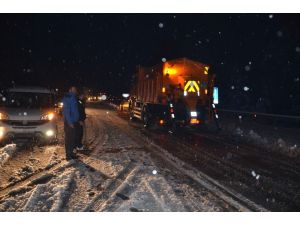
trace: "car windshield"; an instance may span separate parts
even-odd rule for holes
[[[4,96],[3,96],[1,100],[1,104],[5,107],[22,108],[48,108],[53,106],[53,98],[51,94],[47,93],[41,93],[21,92],[9,92]]]

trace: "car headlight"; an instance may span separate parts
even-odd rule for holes
[[[48,113],[44,115],[41,117],[41,120],[49,120],[49,121],[53,120],[55,116],[54,113]]]
[[[63,108],[63,102],[59,102],[58,105],[59,108]]]
[[[47,130],[46,132],[46,136],[49,137],[54,136],[55,132],[52,130]]]
[[[197,112],[195,111],[191,111],[191,117],[197,117]]]
[[[0,140],[4,135],[4,127],[0,127]]]
[[[0,112],[0,120],[8,120],[9,119],[8,115],[2,112]]]

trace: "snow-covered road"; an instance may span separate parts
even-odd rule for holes
[[[146,147],[147,143],[142,139],[138,142],[132,139],[130,134],[126,133],[126,129],[131,129],[125,121],[119,118],[115,112],[107,109],[89,109],[87,124],[87,143],[91,150],[80,153],[79,159],[67,162],[64,158],[64,150],[62,145],[28,148],[18,149],[0,168],[1,179],[0,206],[0,211],[230,211],[243,210],[243,206],[230,204],[193,180],[184,173],[165,162],[161,158],[152,156]]]
[[[90,150],[79,152],[79,160],[66,161],[64,156],[63,135],[60,136],[58,145],[40,147],[23,145],[1,151],[7,154],[0,167],[0,211],[153,211],[241,211],[296,210],[298,206],[299,187],[297,165],[277,157],[271,157],[265,152],[260,153],[258,149],[251,148],[225,140],[220,136],[203,133],[168,134],[168,132],[157,130],[144,130],[141,124],[129,122],[119,113],[102,104],[88,109],[86,143]],[[59,129],[62,135],[62,126],[60,122]],[[273,165],[277,165],[277,169],[272,169]],[[289,196],[293,191],[295,196]]]

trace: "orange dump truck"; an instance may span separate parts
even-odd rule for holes
[[[185,58],[170,60],[151,67],[146,67],[138,66],[136,76],[136,80],[131,92],[131,97],[129,102],[130,118],[137,118],[143,120],[145,128],[154,124],[167,125],[181,124],[184,125],[196,125],[201,124],[208,120],[212,119],[213,111],[213,93],[215,76],[211,74],[209,65],[205,64]]]

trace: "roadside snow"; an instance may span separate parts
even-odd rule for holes
[[[288,129],[271,126],[263,125],[253,122],[245,122],[226,120],[226,118],[222,120],[221,126],[223,130],[224,135],[231,135],[238,139],[245,141],[254,145],[260,147],[273,151],[279,152],[290,157],[296,157],[300,156],[300,143],[297,134],[300,130],[292,129]]]
[[[12,157],[12,156],[16,150],[16,144],[10,144],[0,149],[0,164],[1,166],[4,165],[5,162],[11,157]]]

